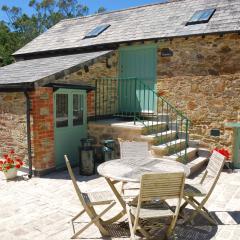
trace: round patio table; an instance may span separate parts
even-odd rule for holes
[[[106,178],[109,178],[117,181],[130,182],[140,182],[141,176],[144,174],[152,172],[161,173],[165,173],[184,172],[187,177],[190,173],[190,169],[185,165],[176,161],[165,158],[147,158],[149,159],[143,158],[141,159],[132,157],[134,158],[118,159],[105,162],[97,167],[98,173]]]
[[[121,206],[122,206],[123,210],[118,214],[109,220],[104,223],[107,224],[117,221],[126,214],[126,204],[116,187],[115,184],[119,182],[132,182],[139,183],[143,174],[148,173],[167,173],[184,172],[187,177],[190,173],[190,169],[183,164],[166,158],[136,158],[132,157],[134,158],[119,159],[108,161],[103,163],[98,166],[97,170],[99,174],[103,176],[106,180]]]

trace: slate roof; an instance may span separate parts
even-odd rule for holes
[[[91,64],[99,58],[107,55],[111,53],[111,51],[102,51],[100,52],[96,52],[80,54],[69,55],[53,57],[35,59],[31,60],[20,61],[4,67],[0,68],[0,87],[2,85],[31,83],[35,82],[39,80],[50,80],[48,81],[54,80],[57,78],[75,71],[81,68],[82,66]]]
[[[240,0],[183,0],[162,4],[155,4],[102,14],[66,20],[62,21],[15,53],[15,55],[64,49],[81,48],[91,46],[132,41],[150,39],[174,37],[224,32],[231,32],[240,31]],[[191,18],[195,11],[209,8],[217,8],[216,12],[208,23],[185,26],[186,22]],[[95,27],[102,24],[112,24],[109,28],[97,37],[84,39],[84,36]]]

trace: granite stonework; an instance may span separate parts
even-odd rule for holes
[[[226,34],[224,35],[218,35],[198,36],[186,38],[178,38],[155,41],[141,42],[135,44],[139,45],[156,43],[158,47],[157,86],[158,94],[162,96],[174,106],[185,114],[191,121],[190,134],[191,139],[199,139],[202,146],[211,148],[216,147],[226,147],[231,150],[233,138],[233,134],[232,129],[223,127],[226,122],[235,122],[240,121],[240,44],[240,34]],[[46,169],[55,167],[54,158],[53,109],[52,94],[49,88],[41,88],[42,90],[37,89],[35,95],[38,98],[32,106],[32,131],[34,162],[38,169]],[[14,148],[22,158],[27,158],[26,112],[25,98],[23,93],[0,93],[0,118],[1,138],[0,140],[1,152]],[[81,69],[57,80],[60,83],[84,84],[95,86],[96,79],[111,78],[115,79],[118,75],[119,54],[117,49],[110,55],[99,58]],[[107,115],[115,114],[117,110],[117,81],[112,89],[112,93],[107,87],[107,82],[102,81],[96,90],[98,93],[96,100],[96,92],[92,91],[88,92],[87,103],[89,117],[95,117],[95,99],[97,103],[97,107]],[[116,137],[120,137],[124,133],[110,130],[102,129],[97,136]],[[213,137],[209,135],[212,128],[220,129],[220,137]],[[171,50],[174,55],[167,57],[162,56],[162,50],[167,48]],[[96,128],[89,124],[89,134],[96,133]],[[103,91],[105,94],[108,90],[107,98],[103,98]]]
[[[17,154],[21,159],[26,160],[27,158],[27,136],[26,113],[26,99],[23,93],[5,93],[1,92],[0,95],[0,159],[3,154],[8,153],[10,150],[14,149]]]
[[[93,64],[86,67],[86,66],[82,69],[74,73],[68,75],[56,81],[59,83],[80,84],[84,85],[88,85],[96,87],[96,80],[97,82],[97,90],[100,94],[97,97],[97,106],[102,114],[103,115],[108,115],[112,114],[116,112],[116,108],[112,108],[109,103],[111,102],[116,106],[117,102],[116,95],[117,81],[114,80],[118,75],[118,53],[116,50],[111,56],[107,57],[103,57]],[[95,91],[90,91],[88,94],[88,116],[95,116],[95,100],[96,96]],[[106,78],[113,78],[111,86],[111,91],[109,87],[109,82],[107,82]]]
[[[157,87],[158,94],[174,105],[178,109],[182,111],[191,121],[190,134],[192,139],[199,139],[202,146],[212,149],[214,147],[226,147],[231,149],[233,138],[233,133],[231,129],[223,127],[226,122],[235,122],[240,120],[240,106],[239,102],[240,90],[240,65],[238,64],[240,60],[240,34],[227,34],[225,35],[218,35],[200,36],[185,38],[177,38],[169,40],[161,40],[156,43],[158,46]],[[104,63],[91,66],[89,73],[80,72],[81,77],[76,78],[80,80],[84,79],[89,81],[92,78],[106,76],[117,76],[117,68],[110,71],[106,67]],[[162,57],[161,53],[163,49],[169,49],[173,52],[173,56],[167,57]],[[220,137],[209,136],[211,129],[220,129]],[[151,44],[155,42],[145,42],[145,44]],[[115,62],[119,61],[115,55]],[[144,43],[136,43],[140,45]]]
[[[54,153],[54,139],[53,116],[53,92],[52,88],[36,88],[35,90],[29,93],[31,104],[31,141],[32,153],[33,169],[36,171],[41,171],[46,169],[55,168]],[[28,165],[28,153],[27,136],[26,103],[26,98],[23,93],[0,93],[0,132],[1,136],[0,141],[0,159],[2,154],[7,153],[9,150],[14,149],[17,156],[24,160],[25,164]]]
[[[229,34],[224,36],[217,35],[213,35],[202,37],[181,38],[170,41],[163,41],[159,43],[158,66],[158,78],[157,87],[159,95],[163,96],[186,115],[188,116],[191,121],[190,133],[192,138],[200,139],[203,145],[210,147],[230,147],[232,144],[232,129],[225,129],[224,124],[227,122],[235,122],[240,120],[240,67],[239,63],[240,59],[240,34]],[[170,48],[173,52],[173,57],[161,57],[160,52],[162,48]],[[220,137],[214,137],[210,136],[210,131],[214,128],[220,129]]]

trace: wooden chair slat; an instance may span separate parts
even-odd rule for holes
[[[212,193],[216,185],[219,178],[225,162],[225,157],[217,151],[213,151],[213,152],[210,158],[205,172],[199,184],[187,184],[185,185],[184,196],[185,203],[184,203],[181,208],[181,212],[189,203],[196,211],[190,216],[188,221],[190,221],[194,219],[197,213],[201,214],[204,217],[212,224],[216,224],[215,220],[210,216],[207,210],[204,206],[208,200]],[[194,197],[203,197],[202,201],[198,202]],[[207,191],[206,185],[210,185],[209,189]]]
[[[172,221],[168,229],[167,236],[172,235],[171,234],[174,229],[178,215],[183,195],[183,191],[184,187],[185,177],[184,173],[151,173],[142,175],[140,186],[140,192],[138,198],[138,202],[137,207],[132,206],[127,208],[129,220],[130,229],[131,233],[131,239],[133,239],[135,235],[137,229],[143,229],[139,221],[139,218],[143,219],[146,218],[162,218],[172,216]],[[174,212],[166,203],[165,206],[154,204],[155,203],[161,203],[162,200],[172,199],[173,198],[177,199],[177,205]],[[145,205],[146,201],[151,203],[151,207]],[[147,233],[144,234],[147,235]]]
[[[72,223],[74,235],[73,234],[72,238],[76,238],[78,236],[89,227],[93,224],[95,224],[99,229],[102,235],[106,236],[110,235],[109,234],[106,228],[102,224],[100,218],[110,210],[116,203],[112,194],[112,193],[107,191],[97,192],[86,193],[81,191],[77,183],[69,161],[67,156],[66,155],[64,156],[68,171],[70,176],[76,192],[82,206],[83,206],[83,210],[78,214],[74,217],[73,217],[71,221]],[[82,228],[77,232],[75,232],[74,224],[75,220],[79,218],[83,213],[87,214],[91,220],[89,223],[88,223]],[[108,205],[104,210],[99,213],[96,213],[95,209],[92,207],[95,205]]]

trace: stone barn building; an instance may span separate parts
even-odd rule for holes
[[[2,154],[12,148],[20,155],[35,173],[40,175],[64,167],[63,154],[67,153],[77,164],[79,140],[91,135],[99,143],[106,138],[122,138],[148,141],[153,154],[160,156],[168,156],[174,160],[183,161],[194,169],[207,161],[207,153],[216,147],[223,147],[231,151],[234,168],[240,167],[240,26],[240,0],[179,0],[166,3],[147,5],[128,9],[72,19],[63,20],[13,54],[16,62],[8,66],[0,68],[0,150]]]

